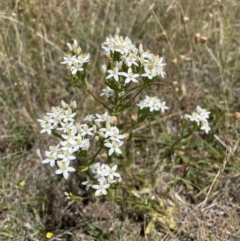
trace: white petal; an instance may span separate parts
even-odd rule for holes
[[[63,171],[61,169],[57,169],[59,170],[56,170],[55,174],[61,174]]]
[[[63,170],[63,175],[65,179],[68,179],[68,171],[66,169],[64,172]]]
[[[67,171],[72,172],[76,171],[76,169],[72,167],[68,167],[67,170]]]

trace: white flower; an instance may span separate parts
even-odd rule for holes
[[[54,173],[59,174],[63,174],[64,178],[67,179],[68,179],[68,172],[74,172],[76,169],[72,167],[69,167],[70,161],[63,162],[61,161],[57,161],[57,165],[59,166],[59,169]]]
[[[97,168],[95,172],[97,172],[94,174],[97,174],[93,177],[96,179],[98,179],[99,183],[101,180],[106,181],[105,176],[109,175],[105,172],[105,168],[107,165],[103,163],[104,164],[102,164]]]
[[[71,69],[72,76],[73,74],[74,76],[77,72],[78,70],[80,72],[84,70],[82,67],[82,63],[77,63],[79,64],[75,63],[71,66],[70,70]]]
[[[73,63],[77,61],[76,55],[69,57],[63,57],[64,59],[63,63],[62,61],[61,64],[67,64],[69,66],[73,65]]]
[[[209,118],[209,114],[212,112],[209,112],[204,109],[203,109],[199,106],[197,106],[196,110],[199,115],[200,115],[202,119],[208,119]]]
[[[108,176],[106,180],[107,180],[107,183],[112,184],[117,182],[118,181],[110,176]]]
[[[45,151],[45,152],[47,159],[43,160],[42,163],[50,163],[50,165],[52,168],[55,164],[55,160],[56,161],[58,157],[57,156],[58,152],[57,154],[57,150],[52,150],[54,151]]]
[[[115,80],[116,81],[120,80],[119,79],[119,75],[121,75],[121,72],[118,71],[120,70],[116,67],[114,67],[111,71],[111,69],[106,72],[109,73],[106,78],[107,79],[109,79],[113,77]]]
[[[207,121],[203,123],[202,124],[202,125],[200,129],[205,131],[206,134],[208,134],[208,133],[211,129],[209,126],[208,122]]]
[[[62,114],[64,110],[62,108],[58,107],[52,107],[51,110],[51,112],[48,112],[47,115],[54,119],[55,119],[59,122],[60,122],[62,118]]]
[[[98,162],[90,166],[90,169],[93,174],[97,174],[97,172],[101,164]]]
[[[145,101],[143,100],[141,101],[136,105],[140,107],[140,110],[146,107],[147,107]]]
[[[94,120],[97,122],[104,122],[108,120],[110,116],[109,117],[107,110],[104,114],[100,115],[101,114],[96,114],[97,119]]]
[[[71,108],[69,108],[65,110],[62,117],[63,118],[63,122],[73,122],[74,120],[75,115],[76,117],[76,112],[73,113]]]
[[[86,176],[87,180],[82,182],[82,185],[86,185],[86,190],[88,191],[91,186],[92,188],[92,182],[89,176],[88,175]]]
[[[63,159],[60,161],[64,162],[68,162],[69,160],[69,163],[72,159],[73,160],[77,158],[71,154],[73,154],[73,150],[71,149],[66,151],[65,150],[62,154],[58,154],[58,158]]]
[[[136,78],[140,76],[139,74],[135,74],[133,73],[131,67],[130,69],[129,67],[128,72],[129,73],[121,72],[121,76],[122,75],[126,77],[125,81],[125,85],[126,84],[130,82],[138,82],[138,80]]]
[[[198,126],[201,120],[201,118],[198,113],[194,112],[191,114],[193,115],[185,114],[185,118],[190,119],[188,120],[197,122]]]
[[[120,174],[116,172],[117,168],[117,165],[115,165],[112,167],[110,168],[107,164],[105,167],[105,171],[104,169],[103,174],[104,176],[108,176],[110,179],[114,179],[114,177],[120,177]]]
[[[83,144],[82,141],[82,137],[79,133],[75,138],[76,139],[71,139],[69,142],[69,144],[73,152],[75,152],[79,150],[81,147],[82,149]]]
[[[45,133],[46,131],[50,136],[52,132],[52,130],[56,128],[56,124],[54,123],[46,122],[48,123],[42,124],[41,125],[43,129],[39,132],[41,133]]]
[[[72,122],[69,123],[68,121],[66,122],[61,122],[60,124],[62,127],[57,128],[57,130],[61,130],[62,132],[66,133],[71,129],[75,129],[71,127],[75,126],[74,125],[74,123]]]
[[[131,67],[133,65],[138,66],[137,59],[138,61],[137,56],[135,53],[129,53],[129,55],[125,57],[125,61],[128,67]]]
[[[152,79],[153,77],[157,76],[157,71],[155,67],[151,67],[147,65],[144,66],[145,73],[140,76],[147,77],[148,79]]]
[[[85,54],[82,54],[77,57],[78,62],[81,63],[81,64],[86,63],[90,61],[90,57],[89,53]]]
[[[77,131],[75,130],[77,129],[69,129],[66,134],[63,134],[61,135],[63,139],[67,140],[71,142],[73,140],[75,140]]]
[[[166,106],[166,102],[164,101],[160,103],[159,108],[161,109],[162,113],[166,112],[164,111],[170,108]]]
[[[157,75],[161,75],[161,76],[163,79],[166,74],[163,70],[163,66],[167,65],[164,63],[163,62],[163,58],[161,58],[157,55],[158,56],[154,56],[151,62],[153,62],[153,63],[156,68]]]
[[[161,102],[160,101],[157,97],[150,97],[148,103],[148,107],[150,108],[150,112],[155,111],[159,111]]]
[[[91,127],[89,128],[87,124],[82,124],[84,125],[81,125],[82,130],[81,128],[81,134],[82,136],[89,135],[93,135],[93,127]]]
[[[61,146],[62,146],[61,150],[64,151],[73,152],[74,147],[73,146],[72,141],[73,143],[73,138],[72,140],[68,141],[70,140],[62,141],[60,141]]]
[[[104,95],[108,98],[112,96],[114,96],[114,90],[107,86],[106,85],[106,89],[102,89],[102,92],[100,96],[103,96]]]
[[[125,137],[125,135],[123,135],[119,134],[119,130],[117,127],[112,134],[111,132],[110,140],[118,142],[120,142],[120,139],[124,139]]]
[[[88,150],[90,146],[90,142],[89,139],[84,139],[82,142],[82,150],[88,151],[86,150]]]
[[[94,115],[89,115],[85,116],[86,117],[82,120],[90,122],[93,122],[91,121],[95,119]]]
[[[107,193],[106,189],[110,187],[110,184],[106,183],[103,183],[105,182],[101,180],[99,185],[92,185],[92,188],[97,189],[95,193],[95,196],[107,195]]]
[[[109,136],[115,135],[114,134],[114,132],[118,129],[115,125],[113,128],[110,124],[106,124],[106,128],[103,128],[99,129],[100,131],[104,133],[104,137],[107,138]]]
[[[105,146],[109,148],[110,148],[108,154],[110,157],[115,151],[117,154],[121,154],[122,152],[119,147],[125,142],[120,141],[118,142],[114,141],[111,143],[112,142],[108,142],[104,143]]]

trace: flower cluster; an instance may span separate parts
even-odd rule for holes
[[[41,133],[47,132],[49,135],[54,134],[61,137],[60,143],[56,146],[50,146],[48,151],[44,152],[47,158],[41,162],[45,163],[49,163],[52,168],[57,164],[59,168],[55,173],[58,174],[63,174],[64,178],[68,179],[68,172],[72,172],[76,169],[70,166],[71,162],[76,159],[76,156],[81,153],[89,151],[90,146],[90,137],[95,137],[96,144],[107,151],[108,155],[111,156],[114,152],[119,156],[122,152],[120,148],[124,142],[121,140],[125,138],[125,135],[121,135],[119,130],[115,124],[117,119],[111,116],[106,112],[102,115],[98,114],[94,115],[89,115],[84,118],[84,121],[89,123],[81,124],[75,121],[76,114],[75,110],[77,106],[75,101],[69,105],[62,101],[62,107],[52,107],[51,111],[42,119],[38,119],[42,128]]]
[[[89,168],[92,179],[88,176],[86,181],[82,182],[83,185],[86,185],[86,190],[89,190],[90,187],[94,189],[96,189],[95,195],[97,196],[106,195],[107,193],[107,189],[109,188],[111,184],[118,183],[122,181],[120,174],[116,172],[117,168],[117,164],[112,167],[106,164],[102,164],[98,162],[93,165]],[[96,181],[98,182],[96,185]]]
[[[108,66],[108,70],[105,65],[104,67],[106,75],[106,82],[109,87],[123,87],[127,86],[132,82],[138,83],[141,76],[144,81],[151,80],[159,75],[164,78],[165,72],[163,71],[163,67],[166,63],[163,63],[163,58],[154,55],[148,51],[144,51],[142,45],[140,44],[138,49],[135,45],[134,46],[128,37],[124,38],[120,36],[116,35],[113,37],[107,37],[104,43],[102,43],[102,47],[110,57],[113,60],[111,65]],[[106,95],[108,98],[109,96],[107,93]]]
[[[83,54],[76,40],[72,44],[66,43],[71,53],[69,56],[63,56],[64,61],[60,64],[65,64],[71,73],[67,75],[67,80],[80,89],[84,89],[89,93],[101,104],[108,110],[103,114],[92,114],[88,115],[84,118],[82,124],[76,121],[76,113],[77,105],[75,101],[68,104],[61,100],[61,107],[52,107],[50,111],[42,119],[38,119],[42,128],[41,133],[57,136],[60,140],[56,146],[50,146],[48,151],[45,151],[46,158],[41,162],[48,164],[52,167],[57,166],[56,174],[62,174],[65,179],[68,179],[69,173],[77,170],[71,164],[76,164],[81,161],[81,170],[87,172],[87,180],[81,183],[86,186],[86,190],[95,189],[95,196],[107,195],[108,190],[111,186],[116,187],[118,183],[122,180],[120,174],[116,171],[118,166],[113,164],[110,166],[104,163],[94,162],[104,151],[107,155],[108,164],[112,162],[113,158],[119,158],[122,153],[121,149],[127,136],[123,135],[120,131],[118,127],[123,125],[118,124],[118,117],[109,115],[110,112],[119,115],[126,112],[131,106],[135,99],[143,90],[148,88],[154,83],[158,76],[164,78],[165,74],[164,69],[165,64],[163,58],[144,50],[141,44],[137,47],[133,45],[130,39],[116,35],[113,37],[109,37],[102,43],[102,47],[108,56],[110,61],[107,65],[102,65],[102,71],[105,75],[104,82],[106,86],[100,95],[109,98],[109,106],[97,98],[89,87],[86,77],[86,68],[90,58],[90,54]],[[140,108],[138,115],[137,124],[144,120],[152,113],[159,111],[163,113],[168,109],[165,102],[156,97],[151,97],[147,96],[136,105]],[[186,114],[184,118],[196,122],[199,127],[207,133],[210,131],[208,120],[210,112],[207,111],[198,106],[192,115]],[[84,85],[78,84],[79,79]]]
[[[67,68],[71,71],[72,75],[76,75],[77,72],[81,72],[84,71],[84,64],[89,62],[90,58],[90,57],[89,53],[85,54],[83,54],[81,49],[78,45],[77,41],[75,39],[72,46],[70,43],[67,43],[67,45],[69,49],[72,53],[74,55],[70,55],[66,57],[62,57],[64,58],[64,61],[60,63],[63,64],[67,64]]]
[[[199,106],[197,106],[196,111],[191,114],[193,115],[185,114],[184,118],[197,123],[197,125],[201,125],[201,127],[200,129],[205,131],[206,135],[211,130],[208,123],[208,120],[210,112],[209,112],[204,109],[203,109]]]
[[[168,109],[169,109],[166,105],[165,101],[162,101],[162,102],[156,97],[152,97],[146,96],[144,100],[143,100],[138,104],[137,104],[140,108],[141,111],[144,108],[149,108],[149,110],[150,112],[157,111],[161,110],[163,114],[167,108]]]

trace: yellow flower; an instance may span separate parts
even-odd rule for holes
[[[47,232],[46,234],[46,238],[50,239],[53,235],[53,233],[51,232]]]
[[[19,181],[19,185],[22,187],[25,186],[26,182],[25,181],[21,181],[20,183]]]

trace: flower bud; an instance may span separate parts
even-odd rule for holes
[[[68,105],[65,101],[61,100],[61,104],[63,108],[68,108]]]
[[[72,101],[70,104],[70,106],[74,109],[78,108],[77,107],[76,101]]]
[[[75,52],[76,55],[79,56],[81,55],[82,51],[80,47],[78,47]]]
[[[107,68],[106,64],[103,64],[101,67],[102,74],[103,72],[105,74],[107,70]]]
[[[73,49],[70,43],[67,43],[67,47],[68,47],[70,51],[73,51]]]
[[[138,121],[137,120],[137,115],[133,114],[131,116],[131,120],[134,122]]]
[[[116,126],[118,123],[118,118],[116,116],[112,116],[111,119],[111,123],[115,124]]]
[[[129,133],[124,133],[126,141],[127,140],[129,139]]]
[[[76,49],[78,46],[77,40],[75,39],[74,38],[73,45]]]

